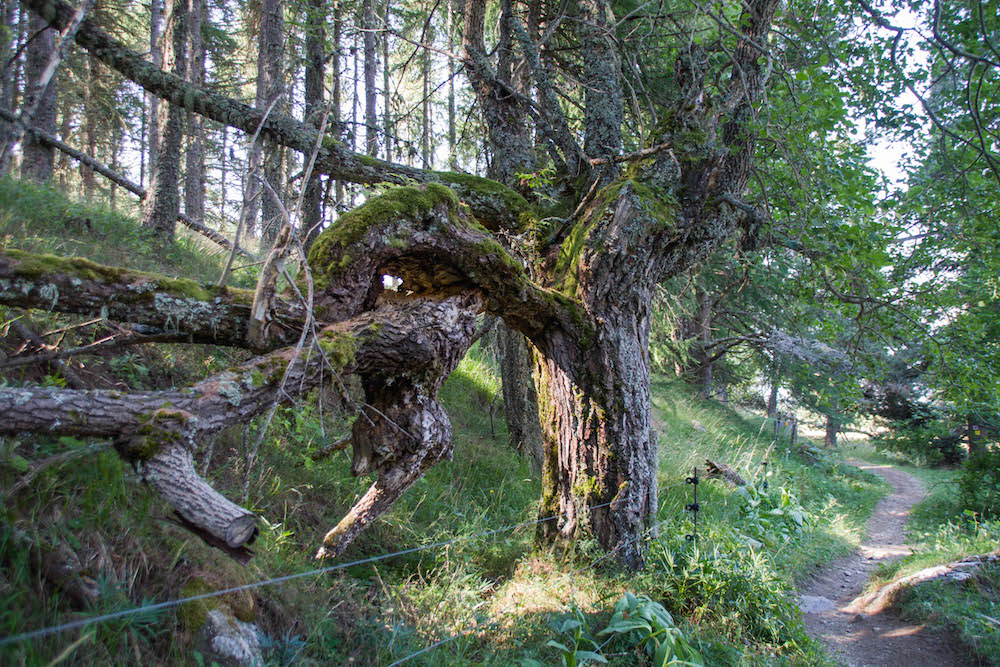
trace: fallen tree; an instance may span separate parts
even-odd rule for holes
[[[196,285],[92,264],[10,251],[0,254],[0,304],[87,314],[158,326],[196,342],[245,347],[261,354],[247,363],[183,389],[157,392],[78,391],[28,387],[0,389],[0,432],[42,431],[114,438],[116,448],[191,526],[231,549],[241,548],[253,538],[252,515],[215,492],[194,470],[191,454],[205,436],[351,373],[360,376],[366,399],[351,435],[354,474],[377,474],[369,490],[325,537],[319,556],[336,555],[431,466],[451,456],[450,426],[436,392],[472,343],[478,313],[495,315],[532,342],[545,451],[541,515],[561,518],[540,524],[541,539],[566,542],[588,530],[628,568],[642,566],[645,532],[656,510],[656,445],[650,429],[648,338],[653,287],[708,255],[742,227],[751,242],[761,221],[743,200],[756,145],[752,121],[767,80],[760,63],[777,0],[752,0],[741,7],[739,29],[726,33],[729,74],[711,79],[703,55],[692,44],[677,61],[673,100],[646,141],[650,149],[622,155],[622,68],[610,35],[616,22],[606,2],[579,2],[575,39],[587,64],[586,145],[577,146],[541,60],[529,58],[544,102],[538,105],[509,91],[477,49],[477,40],[466,40],[467,65],[483,99],[527,107],[549,141],[548,149],[565,173],[572,213],[553,228],[539,225],[522,195],[485,178],[399,166],[357,154],[290,117],[266,113],[163,73],[85,20],[75,39],[94,56],[172,104],[296,149],[316,156],[316,170],[355,183],[402,184],[345,215],[319,237],[308,254],[309,281],[300,282],[297,296],[284,299]],[[61,0],[23,0],[55,27],[65,26],[73,10]],[[500,145],[510,127],[508,109],[492,106],[487,115],[494,144]],[[467,0],[465,29],[481,36],[484,0]],[[384,291],[383,274],[402,278],[401,294]],[[519,256],[507,249],[516,239]]]

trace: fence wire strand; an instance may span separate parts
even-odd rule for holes
[[[352,567],[369,564],[396,557],[508,532],[562,518],[567,515],[568,511],[559,514],[465,536],[461,536],[429,544],[315,569],[187,597],[174,599],[46,627],[40,629],[0,638],[0,647],[80,628],[117,619],[170,608],[188,603],[261,587],[284,583],[297,579],[316,576]],[[587,511],[603,508],[624,499],[617,499],[612,501],[588,507]]]

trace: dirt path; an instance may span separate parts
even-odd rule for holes
[[[800,588],[800,604],[808,633],[823,643],[834,657],[852,667],[881,667],[958,666],[974,664],[952,649],[952,639],[921,626],[902,622],[891,610],[863,609],[858,598],[871,572],[878,564],[890,562],[911,553],[904,540],[904,529],[911,507],[924,497],[924,489],[918,480],[904,471],[888,466],[861,463],[859,467],[880,475],[893,486],[895,492],[877,505],[868,524],[868,537],[858,551],[829,565]]]

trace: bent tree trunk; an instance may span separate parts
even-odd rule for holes
[[[127,449],[146,462],[167,451],[169,442],[191,443],[229,424],[241,422],[347,372],[360,375],[372,406],[352,431],[354,473],[375,472],[374,485],[326,537],[320,556],[336,555],[432,465],[451,456],[450,427],[435,394],[473,341],[475,316],[485,310],[528,338],[537,352],[538,397],[545,443],[542,514],[540,538],[561,542],[588,530],[628,568],[640,567],[657,506],[656,449],[650,430],[648,338],[653,286],[711,254],[742,225],[759,223],[739,199],[746,193],[755,145],[751,120],[764,87],[760,55],[778,0],[744,2],[728,80],[708,80],[697,54],[681,55],[676,66],[676,105],[665,109],[643,152],[621,156],[621,72],[613,47],[616,22],[607,1],[580,2],[576,36],[587,56],[585,127],[589,159],[576,143],[545,64],[513,11],[504,20],[523,48],[540,94],[533,115],[555,164],[580,166],[565,176],[576,192],[567,217],[549,234],[533,220],[525,198],[498,183],[470,176],[413,169],[358,155],[277,110],[268,115],[156,69],[87,21],[75,38],[97,58],[174,105],[253,133],[307,154],[317,148],[316,171],[357,183],[421,183],[392,189],[339,218],[311,247],[308,263],[315,287],[312,315],[276,299],[263,319],[266,336],[248,336],[249,295],[232,290],[214,290],[82,262],[0,252],[0,305],[44,308],[105,316],[153,326],[200,341],[241,346],[268,354],[181,391],[129,394],[0,388],[0,431],[41,430],[102,436],[135,433],[150,444]],[[480,94],[520,104],[505,72],[494,72],[482,46],[483,0],[467,0],[466,64]],[[170,501],[194,523],[227,546],[253,531],[224,529],[196,505]],[[73,14],[63,0],[22,0],[58,28]],[[497,240],[519,236],[527,240],[528,269]],[[500,140],[518,110],[496,107],[494,140]],[[174,413],[169,430],[147,433],[166,402]],[[67,409],[77,400],[117,406],[110,414]],[[382,274],[401,277],[403,294],[383,293]],[[22,409],[43,397],[52,408],[44,416]],[[301,348],[287,347],[305,327]]]

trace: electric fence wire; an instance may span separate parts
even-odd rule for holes
[[[508,607],[499,613],[495,620],[485,625],[478,625],[473,629],[452,635],[405,656],[391,663],[385,667],[396,667],[410,660],[451,642],[467,636],[474,632],[487,630],[497,626],[517,604]],[[655,523],[639,535],[624,541],[605,554],[586,565],[575,570],[563,574],[562,577],[574,580],[576,575],[594,567],[628,545],[643,539],[654,531],[671,522],[688,510],[684,509],[677,512],[671,516]],[[687,483],[686,481],[660,488],[659,493]],[[606,646],[613,637],[607,640],[601,647]]]
[[[192,602],[271,585],[279,584],[302,578],[316,576],[352,567],[369,564],[396,557],[508,532],[562,518],[568,514],[568,510],[559,514],[466,536],[461,536],[429,544],[315,569],[187,597],[174,599],[46,627],[40,629],[0,638],[0,648],[13,644],[116,619],[165,609]],[[623,498],[585,508],[588,511],[603,508],[627,499]]]

